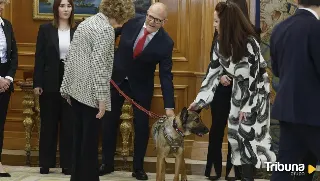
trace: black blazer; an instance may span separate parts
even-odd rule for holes
[[[133,51],[134,43],[145,21],[145,16],[138,16],[128,21],[121,29],[116,29],[116,36],[121,34],[121,36],[118,48],[115,54],[114,66],[112,78],[116,83],[120,84],[125,78],[127,75],[133,95],[137,100],[147,100],[147,102],[152,99],[154,86],[154,74],[157,64],[159,64],[159,68],[161,87],[164,100],[164,104],[165,108],[174,108],[174,94],[172,68],[172,55],[174,42],[163,28],[160,28],[159,30],[148,44],[140,55],[135,60],[133,57]]]
[[[319,50],[320,30],[320,21],[310,12],[306,10],[298,9],[295,14],[277,25],[273,30],[270,41],[271,64],[274,75],[280,78],[277,93],[271,114],[272,118],[282,121],[316,126],[320,126],[319,112],[320,96],[320,54]]]
[[[15,78],[16,70],[18,66],[18,57],[16,41],[14,35],[13,29],[11,24],[9,20],[3,19],[4,23],[4,26],[1,25],[3,29],[6,38],[7,48],[7,63],[3,64],[0,64],[0,76],[2,77],[9,76],[13,78],[14,79]],[[10,88],[12,92],[14,90],[12,82]]]
[[[40,25],[37,38],[36,49],[35,59],[34,76],[33,84],[34,88],[39,87],[43,88],[44,91],[53,92],[60,92],[60,71],[63,71],[60,65],[59,39],[58,34],[58,29],[54,27],[52,23],[48,23],[46,24]],[[70,34],[70,40],[72,40],[75,29],[71,27]]]

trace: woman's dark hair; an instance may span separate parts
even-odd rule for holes
[[[227,58],[232,56],[232,63],[236,63],[240,61],[244,55],[246,50],[246,44],[250,35],[256,38],[255,31],[251,23],[245,16],[242,12],[238,5],[232,2],[219,2],[216,6],[215,10],[217,13],[220,20],[219,29],[219,53],[223,56]]]
[[[248,8],[247,1],[245,0],[227,0],[227,2],[232,2],[238,5],[238,6],[241,10],[242,12],[249,21],[250,21],[249,13]]]
[[[60,20],[59,13],[59,7],[61,3],[62,0],[54,0],[53,7],[53,13],[54,17],[53,21],[53,25],[57,28],[59,27],[59,18]],[[69,22],[70,27],[74,27],[75,26],[74,19],[74,4],[73,0],[68,0],[68,1],[72,7],[72,9],[69,19],[68,23]]]

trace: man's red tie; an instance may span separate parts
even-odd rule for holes
[[[149,34],[149,33],[145,28],[144,30],[144,34],[138,41],[135,48],[133,53],[133,57],[135,58],[142,52],[146,39]]]

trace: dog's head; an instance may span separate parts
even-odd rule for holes
[[[208,133],[209,131],[209,130],[202,121],[200,115],[196,112],[187,110],[187,109],[185,106],[180,113],[180,114],[175,118],[180,120],[183,128],[184,130],[184,135],[197,134],[195,135],[202,136]]]

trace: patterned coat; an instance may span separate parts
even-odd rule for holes
[[[115,36],[113,27],[111,26],[107,17],[101,13],[100,13],[88,18],[79,24],[76,31],[75,31],[73,39],[70,45],[69,50],[65,62],[65,71],[63,80],[60,91],[63,97],[69,98],[70,96],[82,103],[91,107],[98,108],[98,101],[106,101],[106,110],[111,112],[110,83],[112,73],[114,54],[114,42]]]
[[[264,161],[273,162],[277,159],[274,152],[270,151],[271,143],[271,137],[269,133],[270,121],[270,102],[269,98],[270,92],[270,88],[268,76],[265,69],[267,65],[261,54],[259,44],[253,37],[249,37],[247,43],[247,48],[244,56],[240,62],[234,64],[231,60],[231,57],[225,58],[219,54],[219,44],[217,43],[214,49],[208,73],[202,83],[201,89],[196,98],[195,101],[198,107],[202,108],[206,106],[211,102],[213,98],[223,72],[227,72],[228,76],[233,77],[233,82],[231,104],[228,123],[228,139],[232,148],[232,163],[235,165],[252,164],[259,168]],[[239,111],[246,113],[246,117],[244,121],[239,122]]]

